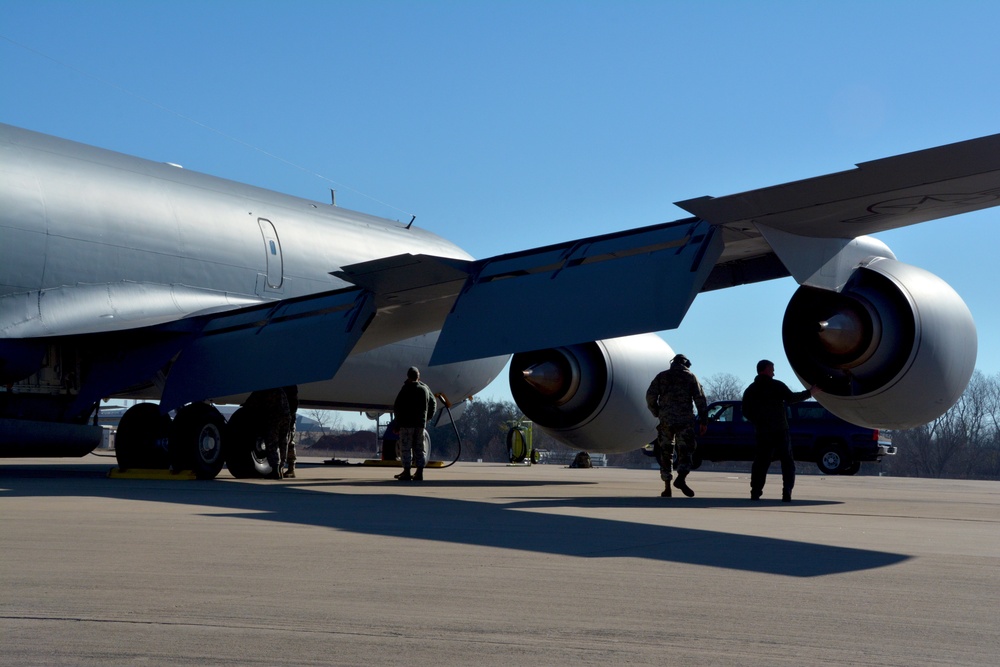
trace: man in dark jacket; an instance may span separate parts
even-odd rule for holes
[[[691,468],[696,445],[692,402],[697,410],[700,435],[704,435],[707,422],[707,404],[703,390],[697,378],[690,370],[691,363],[686,356],[678,354],[671,361],[670,368],[661,372],[653,379],[646,393],[647,408],[659,421],[657,428],[660,470],[660,475],[665,487],[660,496],[671,497],[671,468],[673,456],[676,449],[676,479],[672,484],[690,498],[695,492],[687,485],[686,480]]]
[[[419,380],[420,374],[416,367],[410,367],[407,372],[407,378],[394,401],[394,417],[399,435],[401,460],[403,472],[396,478],[400,481],[422,481],[425,464],[426,445],[424,436],[426,424],[433,416],[436,410],[436,399],[428,386]],[[411,477],[411,461],[415,458],[416,472]]]
[[[756,451],[751,470],[751,500],[760,500],[770,464],[775,458],[780,458],[783,484],[782,501],[790,502],[795,479],[795,468],[786,413],[786,405],[804,400],[817,391],[816,385],[799,392],[793,392],[782,382],[774,379],[774,364],[766,359],[757,363],[757,375],[753,383],[745,390],[742,400],[743,415],[754,425],[756,436]]]

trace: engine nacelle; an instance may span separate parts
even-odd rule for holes
[[[655,374],[668,367],[674,354],[669,345],[654,333],[631,336],[524,353],[515,354],[511,360],[509,375],[511,393],[519,408],[537,427],[565,444],[587,451],[606,453],[626,452],[642,447],[656,437],[656,420],[646,409],[645,394]]]
[[[920,426],[944,414],[961,397],[975,369],[978,337],[970,311],[959,295],[940,278],[922,269],[890,259],[879,258],[856,270],[839,293],[805,286],[798,289],[786,309],[783,325],[784,348],[793,370],[805,385],[817,384],[822,391],[815,398],[836,415],[855,424],[882,429],[902,429]]]

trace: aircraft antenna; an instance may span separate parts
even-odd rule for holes
[[[409,223],[407,224],[406,229],[410,229],[412,226],[416,216],[413,214]]]

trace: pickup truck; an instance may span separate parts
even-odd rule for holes
[[[815,401],[806,401],[787,406],[788,423],[795,461],[815,462],[823,473],[852,475],[858,472],[862,462],[878,462],[883,456],[896,454],[896,448],[877,430],[856,426],[837,417]],[[742,416],[742,401],[730,400],[715,402],[708,406],[708,432],[698,438],[694,463],[696,468],[703,461],[753,461],[755,448],[755,434],[752,424]]]

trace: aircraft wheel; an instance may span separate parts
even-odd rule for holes
[[[174,421],[170,435],[170,446],[171,462],[175,469],[193,470],[198,479],[214,479],[224,466],[223,445],[223,433],[226,421],[215,407],[205,403],[194,403],[186,406],[179,411]]]
[[[152,403],[140,403],[129,408],[121,418],[115,437],[115,449],[117,462],[120,470],[147,468],[165,468],[169,467],[168,439],[171,423],[169,415],[161,414],[157,405]]]
[[[230,473],[237,478],[263,478],[272,471],[271,467],[267,460],[265,443],[259,434],[259,427],[252,413],[245,408],[239,408],[230,418],[226,428],[226,436],[224,449],[226,465]]]
[[[850,465],[850,461],[844,452],[844,448],[835,443],[822,445],[818,450],[817,465],[822,472],[829,475],[840,474]]]

